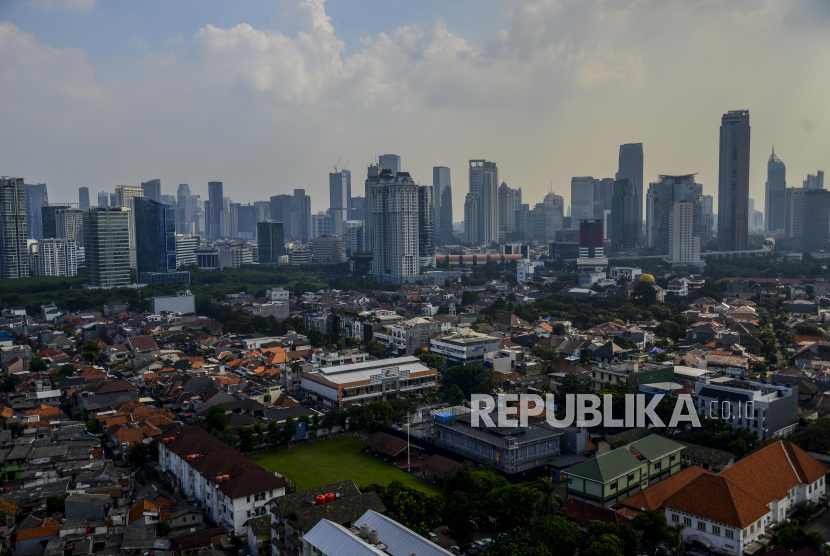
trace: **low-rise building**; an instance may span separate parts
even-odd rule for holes
[[[458,329],[457,333],[431,338],[429,342],[430,352],[444,357],[448,365],[484,364],[485,354],[498,352],[500,348],[500,342],[498,338],[475,332],[469,329]]]

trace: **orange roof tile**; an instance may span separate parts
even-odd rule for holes
[[[691,466],[622,500],[620,504],[643,512],[658,509],[666,499],[685,486],[702,474],[710,472],[698,466]]]
[[[49,536],[58,535],[60,530],[60,525],[56,522],[50,519],[46,519],[27,529],[18,531],[17,536],[17,540],[48,537]]]
[[[725,477],[719,475],[701,474],[664,501],[663,506],[732,527],[743,529],[764,516],[771,510],[765,505]]]

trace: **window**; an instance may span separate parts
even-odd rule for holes
[[[628,476],[628,481],[631,482],[635,481],[636,479],[636,475],[634,474],[632,474]]]
[[[685,517],[684,516],[683,521],[684,526],[690,527],[692,525],[692,521],[690,517]]]
[[[734,531],[730,529],[726,529],[725,532],[724,536],[727,538],[732,539],[734,538]]]
[[[660,471],[661,467],[661,463],[657,462],[659,463],[654,464],[654,467],[655,471]]]
[[[609,489],[612,490],[616,490],[617,486],[617,482],[615,482],[610,484],[609,485]]]
[[[676,523],[679,522],[679,516],[676,514],[672,514],[671,517],[671,521]]]
[[[697,529],[701,531],[706,531],[706,523],[702,521],[698,521],[697,525]]]
[[[195,522],[196,520],[196,516],[194,516],[196,515],[192,516],[191,521]]]
[[[246,513],[247,513],[247,517],[249,518],[251,517],[251,513],[249,509]]]
[[[721,532],[721,530],[720,526],[713,525],[712,528],[712,533],[715,535],[720,536]]]
[[[250,502],[251,501],[250,496],[249,494],[247,497],[247,502]]]

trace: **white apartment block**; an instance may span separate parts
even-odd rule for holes
[[[671,203],[669,218],[669,249],[668,260],[674,264],[682,263],[691,264],[697,264],[701,263],[700,254],[700,237],[693,228],[693,203],[687,201]]]
[[[176,248],[177,268],[190,265],[197,265],[197,257],[195,252],[200,246],[200,236],[192,234],[176,234]]]
[[[38,240],[29,240],[29,267],[31,276],[76,276],[78,267],[76,242],[71,239],[49,238]]]
[[[483,364],[486,354],[498,352],[500,348],[500,342],[498,338],[478,333],[468,329],[460,329],[456,333],[446,336],[430,339],[429,345],[431,353],[442,355],[447,361],[448,366],[455,364]]]
[[[420,270],[419,237],[418,187],[408,174],[399,172],[396,183],[373,188],[371,204],[367,209],[371,211],[372,225],[371,241],[373,254],[372,273],[379,277],[388,277],[395,283],[418,275]]]
[[[246,523],[251,517],[266,515],[271,500],[285,494],[287,483],[276,475],[267,471],[199,427],[188,426],[175,429],[165,434],[159,443],[159,472],[165,475],[184,497],[194,497],[203,507],[207,516],[213,520],[228,534],[246,535]]]

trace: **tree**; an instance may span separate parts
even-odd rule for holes
[[[167,521],[162,521],[157,524],[157,534],[161,537],[166,537],[172,532],[173,528],[171,524]]]
[[[289,443],[295,436],[295,422],[294,418],[289,414],[282,426],[281,437],[281,441],[284,443]]]
[[[583,541],[583,546],[585,549],[605,535],[611,535],[619,539],[622,544],[622,552],[623,556],[637,556],[640,551],[640,535],[631,526],[624,524],[616,525],[599,521],[593,521],[588,526],[586,536]]]
[[[367,353],[372,356],[379,359],[384,357],[386,353],[386,345],[375,339],[373,339],[366,343],[365,349]]]
[[[479,393],[490,395],[499,388],[499,381],[495,370],[490,367],[484,367],[478,385]]]
[[[140,467],[149,461],[152,461],[157,452],[157,443],[155,441],[146,444],[139,442],[132,445],[127,452],[127,460]]]
[[[623,556],[623,545],[621,540],[613,534],[606,534],[593,541],[585,550],[581,552],[581,556]]]
[[[455,406],[459,405],[463,402],[464,396],[463,392],[457,384],[453,384],[448,394],[448,400],[451,406]]]
[[[796,328],[796,335],[803,336],[813,336],[824,337],[824,331],[817,326],[804,323],[806,324],[799,324]]]
[[[445,502],[442,517],[442,521],[453,533],[453,538],[461,550],[466,552],[472,542],[476,528],[472,519],[478,515],[475,498],[471,495],[464,492],[456,491],[445,496]]]
[[[546,515],[535,522],[531,535],[531,539],[536,543],[546,546],[550,549],[552,556],[573,556],[582,538],[582,533],[578,525],[560,516],[552,515]]]
[[[524,528],[517,528],[511,532],[500,537],[490,544],[486,550],[480,554],[483,556],[552,556],[551,548],[540,543],[534,543]]]
[[[638,282],[633,289],[633,294],[635,298],[639,300],[642,305],[651,306],[657,301],[657,294],[652,284],[644,282]]]
[[[98,359],[101,353],[101,346],[94,340],[88,340],[83,346],[81,350],[81,354],[84,359],[91,364],[95,363]]]
[[[666,544],[678,555],[682,554],[684,549],[684,544],[681,533],[685,526],[679,523],[677,523],[672,526],[667,526],[665,533]]]
[[[226,416],[226,411],[224,407],[217,405],[210,408],[208,415],[205,421],[206,429],[210,431],[216,430],[221,431],[225,428]]]
[[[653,550],[664,538],[664,534],[667,524],[665,515],[662,510],[653,510],[637,515],[632,522],[633,528],[641,533],[643,544],[650,546]]]
[[[808,533],[800,526],[796,522],[791,522],[780,527],[773,536],[774,542],[783,546],[788,549],[793,550],[806,546],[811,548],[817,552],[821,552],[824,540],[819,533]]]
[[[539,490],[519,484],[503,486],[492,491],[486,496],[486,506],[489,514],[496,517],[496,526],[503,531],[509,531],[517,527],[526,527],[532,517],[535,505],[539,497]]]
[[[376,492],[378,496],[386,507],[391,517],[400,523],[424,536],[432,529],[440,525],[440,519],[444,506],[444,500],[439,496],[433,496],[407,486],[399,481],[394,481],[387,486],[374,483],[362,488],[362,492],[372,491]]]
[[[267,429],[267,435],[268,443],[272,446],[276,446],[280,442],[281,436],[281,430],[277,421],[273,420],[268,422]]]
[[[44,371],[48,369],[48,365],[45,360],[40,357],[35,357],[30,360],[29,366],[29,370],[32,372],[40,372]]]
[[[247,427],[239,428],[239,436],[240,440],[239,447],[240,451],[244,453],[249,452],[254,449],[254,432],[251,428]]]
[[[232,430],[228,426],[221,432],[220,440],[232,448],[237,449],[237,442]]]
[[[441,382],[441,389],[446,394],[451,390],[453,385],[458,385],[464,394],[464,398],[469,399],[472,394],[481,392],[480,387],[485,369],[477,365],[455,365],[445,370]]]
[[[462,295],[461,300],[461,305],[464,306],[470,305],[476,302],[479,298],[478,294],[474,292],[469,290],[465,290]]]
[[[555,493],[555,488],[551,477],[545,477],[540,480],[540,495],[534,510],[537,517],[541,517],[553,515],[561,515],[564,507],[564,503],[561,497]]]
[[[46,500],[47,508],[47,515],[51,516],[52,515],[57,512],[65,514],[65,501],[69,494],[70,493],[65,493],[61,495],[54,495],[48,496]]]

